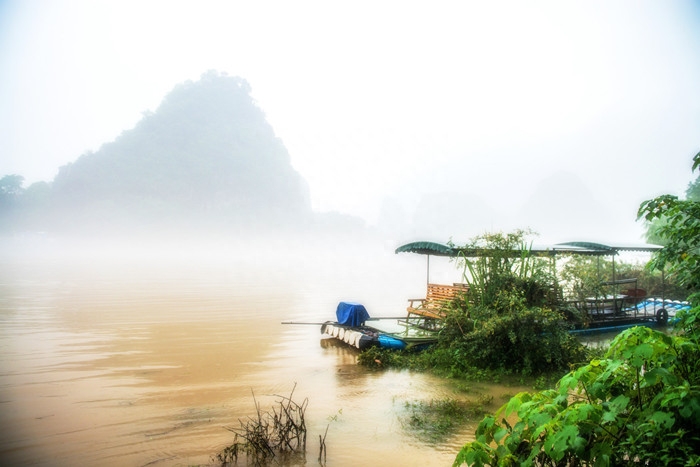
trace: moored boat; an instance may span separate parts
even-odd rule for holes
[[[651,327],[664,326],[675,321],[676,312],[689,308],[689,302],[648,297],[645,289],[638,288],[638,278],[626,278],[620,279],[616,278],[615,258],[618,254],[624,252],[653,254],[663,248],[658,245],[612,245],[578,241],[539,246],[531,245],[522,249],[514,249],[510,254],[511,258],[526,257],[550,258],[552,271],[556,271],[556,258],[560,256],[574,256],[579,255],[611,259],[612,267],[612,280],[599,282],[600,290],[606,291],[602,295],[581,299],[566,299],[561,302],[561,309],[566,315],[573,333],[591,334],[621,330],[637,325]],[[412,304],[408,307],[409,318],[423,319],[425,324],[439,330],[445,316],[443,309],[444,303],[466,298],[459,295],[469,289],[467,284],[435,284],[430,282],[430,256],[438,256],[456,258],[477,258],[490,255],[492,251],[487,248],[469,247],[459,247],[426,241],[419,241],[402,245],[395,250],[396,254],[405,252],[426,255],[428,268],[427,277],[427,291],[424,299],[408,300]],[[418,301],[418,306],[414,306],[413,301]],[[661,295],[665,294],[662,288]]]
[[[351,302],[340,302],[336,311],[337,322],[328,321],[321,325],[321,333],[326,337],[336,339],[358,349],[363,350],[372,346],[378,346],[391,349],[422,349],[437,342],[437,332],[416,328],[406,323],[400,323],[397,319],[391,318],[384,319],[380,318],[373,319],[362,304]],[[369,319],[377,322],[377,326],[369,326],[365,324]]]

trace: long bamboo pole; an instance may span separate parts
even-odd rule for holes
[[[306,322],[288,321],[284,321],[280,324],[291,325],[322,325],[328,323],[333,324],[335,323],[331,321],[323,322]],[[366,321],[391,320],[401,320],[406,319],[406,315],[398,317],[372,317],[367,319]]]

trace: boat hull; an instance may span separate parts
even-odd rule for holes
[[[370,328],[363,326],[347,326],[334,322],[325,322],[321,327],[321,333],[326,336],[339,340],[351,346],[361,350],[368,348],[374,345],[378,345],[378,332]]]
[[[689,302],[665,300],[654,298],[650,298],[618,311],[607,309],[601,310],[594,313],[588,312],[588,320],[586,324],[570,331],[576,334],[591,334],[621,331],[635,326],[662,327],[677,320],[676,314],[682,310],[686,310],[690,308]]]
[[[383,348],[400,350],[409,349],[421,350],[437,342],[437,336],[430,336],[424,335],[420,336],[404,335],[396,333],[384,332],[369,326],[348,326],[329,321],[321,325],[321,332],[324,336],[336,339],[348,345],[361,350],[374,346],[378,346]]]

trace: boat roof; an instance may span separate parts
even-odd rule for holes
[[[630,244],[620,244],[614,245],[580,241],[574,241],[548,245],[532,245],[529,249],[531,256],[555,256],[559,254],[598,256],[613,256],[622,251],[649,252],[656,252],[664,247],[651,244],[634,245]],[[471,257],[490,256],[495,250],[483,248],[468,248],[456,247],[440,243],[428,241],[418,241],[399,246],[394,253],[408,252],[427,255],[454,257],[460,256]],[[521,256],[521,250],[513,250],[512,256]]]
[[[436,242],[426,241],[416,241],[398,247],[395,251],[396,254],[403,252],[407,252],[427,255],[457,257],[458,255],[458,251],[450,246]]]
[[[622,251],[645,252],[654,252],[663,249],[663,246],[652,244],[616,244],[612,245],[590,242],[574,241],[572,242],[567,242],[561,243],[558,245],[572,246],[601,251],[611,251],[618,252]]]

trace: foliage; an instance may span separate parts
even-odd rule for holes
[[[534,375],[567,369],[571,363],[584,361],[587,353],[579,341],[568,333],[569,324],[564,317],[550,302],[556,303],[557,287],[548,261],[532,257],[527,248],[523,249],[525,231],[518,231],[512,234],[489,234],[479,237],[462,250],[478,247],[489,252],[489,256],[477,256],[475,260],[464,255],[461,259],[469,285],[467,300],[457,299],[445,306],[446,316],[441,325],[437,346],[418,354],[391,352],[385,353],[376,349],[367,350],[360,355],[359,362],[367,366],[384,366],[417,369],[431,368],[450,377],[478,377],[490,371],[506,374]]]
[[[663,195],[656,198],[643,202],[638,211],[638,218],[648,221],[663,218],[666,222],[655,232],[665,239],[665,245],[663,249],[655,254],[650,264],[652,269],[665,270],[676,275],[679,283],[687,288],[693,293],[700,291],[700,201],[690,200],[680,200],[674,195]],[[694,156],[693,170],[697,169],[700,164],[700,152]]]
[[[497,465],[638,466],[655,465],[692,466],[700,464],[700,436],[697,432],[700,416],[700,293],[690,297],[693,308],[679,313],[675,334],[669,335],[644,327],[634,327],[617,336],[604,356],[572,371],[558,381],[556,388],[533,394],[521,393],[514,397],[493,416],[486,417],[477,428],[477,441],[466,444],[456,457],[454,465]],[[680,284],[696,290],[700,280],[698,249],[700,245],[700,208],[695,200],[680,201],[669,194],[641,203],[638,216],[649,221],[663,217],[667,223],[658,231],[665,239],[666,248],[656,254],[651,264],[658,269],[668,266],[677,276]],[[700,166],[700,152],[695,158],[693,170]]]
[[[664,215],[650,219],[646,219],[645,225],[646,229],[646,238],[649,243],[665,245],[665,240],[662,233],[659,232],[665,228],[668,222]],[[700,202],[700,174],[694,181],[690,182],[685,192],[685,199],[691,201]],[[698,158],[697,154],[694,158]]]
[[[600,257],[593,257],[581,255],[571,255],[564,260],[560,270],[561,283],[565,287],[566,297],[570,299],[581,301],[588,297],[602,296],[605,293],[601,284],[604,278],[612,276],[612,262],[606,258]]]
[[[423,371],[430,369],[432,365],[430,358],[431,350],[415,351],[411,349],[399,350],[382,348],[378,346],[372,346],[362,351],[358,357],[358,363],[369,368],[386,368],[409,369]]]
[[[500,368],[528,375],[566,368],[573,362],[581,362],[585,357],[585,352],[579,341],[567,332],[567,326],[560,313],[550,309],[533,307],[520,307],[494,315],[487,310],[476,308],[471,311],[476,317],[476,323],[473,331],[464,335],[462,339],[444,339],[441,344],[450,349],[458,360],[462,360],[480,368]],[[482,314],[484,319],[479,319]]]
[[[607,278],[612,278],[612,261],[604,257],[595,257],[579,255],[572,255],[561,262],[560,275],[564,295],[567,300],[582,301],[589,297],[603,296],[610,293],[602,283]],[[648,297],[661,297],[677,300],[686,300],[688,296],[687,290],[679,285],[674,274],[668,274],[663,275],[657,270],[651,270],[640,263],[616,261],[615,266],[615,275],[617,279],[637,278],[637,287],[645,290]]]
[[[525,237],[532,233],[522,229],[509,234],[497,233],[487,234],[477,237],[459,250],[469,252],[460,256],[460,263],[464,269],[463,276],[469,286],[467,302],[452,304],[440,334],[439,346],[452,355],[453,362],[449,365],[459,371],[465,371],[459,366],[473,366],[479,368],[499,368],[524,374],[534,374],[565,368],[572,362],[581,361],[585,354],[579,342],[567,333],[568,325],[562,314],[557,311],[560,295],[551,259],[533,256]]]
[[[478,306],[488,307],[497,312],[503,311],[502,307],[509,308],[508,299],[504,299],[505,294],[513,292],[522,296],[528,306],[550,305],[556,302],[556,282],[551,263],[548,259],[533,256],[528,246],[527,237],[533,234],[530,230],[517,230],[510,233],[489,233],[478,236],[465,245],[459,247],[460,253],[458,264],[463,270],[463,280],[469,285],[468,300]]]
[[[697,363],[698,347],[691,337],[669,335],[643,327],[634,327],[617,336],[603,359],[593,361],[561,378],[554,389],[533,394],[521,393],[514,397],[493,416],[486,417],[477,428],[475,441],[464,446],[456,458],[454,465],[579,465],[583,466],[614,465],[696,465],[700,460],[700,437],[696,429],[700,419],[700,393],[696,369],[688,366]],[[696,308],[685,319],[695,321],[700,317],[700,309]],[[508,421],[517,416],[515,423]]]

